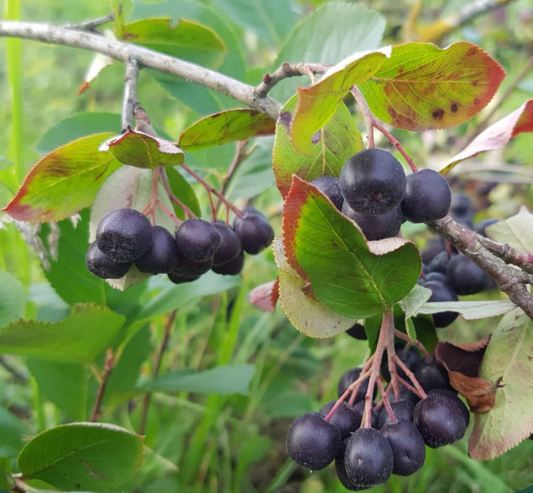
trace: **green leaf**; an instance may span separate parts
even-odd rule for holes
[[[35,283],[30,286],[29,295],[29,299],[35,306],[37,310],[36,318],[38,321],[49,322],[59,322],[67,317],[70,312],[71,308],[56,292],[49,283],[44,282],[42,283]]]
[[[147,48],[164,53],[180,59],[190,59],[192,56],[197,64],[215,69],[220,66],[227,52],[226,45],[218,35],[210,29],[197,23],[180,19],[174,27],[170,18],[151,18],[134,22],[124,26],[123,39],[129,42],[141,45]]]
[[[30,320],[20,320],[0,329],[0,354],[16,354],[41,358],[49,360],[90,364],[106,349],[122,327],[126,317],[117,314],[105,307],[93,305],[79,305],[74,307],[72,313],[60,323],[47,323]]]
[[[5,157],[1,155],[0,156],[0,171],[3,171],[14,165],[15,164]]]
[[[472,320],[488,318],[505,314],[516,308],[515,304],[507,300],[490,300],[486,301],[470,301],[448,302],[433,302],[424,304],[417,312],[419,314],[432,314],[446,311],[450,311],[459,313],[467,320]]]
[[[113,11],[114,17],[114,32],[118,40],[123,39],[124,35],[125,15],[125,10],[124,0],[111,0],[111,6]]]
[[[497,390],[495,406],[489,412],[476,415],[474,427],[469,442],[469,456],[477,460],[489,460],[499,456],[525,439],[533,432],[533,417],[531,410],[533,403],[533,342],[533,323],[519,308],[503,317],[491,338],[483,359],[480,376],[494,383],[501,377],[503,387]]]
[[[42,137],[36,148],[37,152],[44,154],[51,153],[54,149],[86,136],[103,132],[110,132],[117,133],[121,127],[121,114],[100,112],[85,112],[83,113],[78,113],[59,122],[49,129]]]
[[[413,289],[399,304],[405,314],[405,318],[408,319],[417,314],[421,307],[428,301],[432,294],[432,291],[417,284],[416,284]]]
[[[300,22],[287,39],[276,60],[274,67],[279,67],[283,62],[294,63],[309,62],[329,64],[335,64],[355,53],[373,50],[379,47],[385,27],[385,20],[376,13],[359,4],[353,3],[332,2],[315,10]],[[283,102],[287,101],[296,91],[296,87],[302,83],[297,79],[284,81],[273,89],[272,96]]]
[[[190,183],[186,180],[180,172],[174,168],[167,168],[166,171],[170,187],[174,195],[191,210],[197,217],[201,217],[201,207],[196,194]],[[176,214],[180,219],[184,219],[185,215],[181,207],[177,203],[172,202]]]
[[[461,125],[480,112],[491,100],[504,77],[505,73],[499,64],[477,46],[467,42],[458,42],[443,50],[430,43],[409,43],[393,47],[391,56],[370,79],[358,85],[373,113],[381,120],[398,128],[415,131],[446,128]]]
[[[277,419],[295,418],[305,413],[313,410],[313,404],[312,399],[308,392],[297,392],[299,391],[290,390],[279,394],[263,406],[264,411],[271,417]]]
[[[328,338],[343,332],[352,327],[357,320],[339,315],[311,297],[307,296],[304,291],[305,282],[287,262],[281,237],[274,239],[273,248],[275,258],[279,271],[279,296],[280,304],[286,316],[295,328],[309,337],[318,338]]]
[[[151,194],[153,171],[129,166],[123,166],[106,180],[101,188],[93,204],[91,213],[89,241],[93,242],[96,237],[96,229],[102,218],[115,209],[131,208],[141,211],[149,202]],[[110,286],[121,291],[150,277],[148,274],[142,273],[133,265],[126,276],[117,280],[106,280]],[[157,207],[155,217],[157,225],[164,227],[173,234],[177,225],[164,211]],[[158,196],[160,201],[168,210],[172,210],[172,204],[162,184],[158,183]]]
[[[464,160],[472,158],[484,152],[503,149],[508,143],[518,135],[525,132],[533,133],[533,98],[523,104],[515,111],[490,126],[479,135],[464,149],[459,153],[450,159],[449,163],[440,170],[440,174],[446,174],[460,162]]]
[[[92,423],[75,423],[56,427],[38,435],[25,446],[20,455],[18,461],[22,474],[28,478],[41,480],[63,490],[85,490],[99,492],[119,490],[121,485],[130,479],[137,471],[143,461],[143,438],[124,429],[113,425]]]
[[[496,241],[509,244],[513,248],[525,253],[533,253],[533,216],[526,208],[522,206],[517,214],[507,219],[494,224],[490,226],[486,229],[488,237]]]
[[[242,365],[225,365],[201,372],[185,375],[179,370],[176,372],[170,372],[154,380],[143,385],[139,390],[154,392],[180,392],[182,391],[205,394],[216,394],[220,395],[233,394],[248,394],[250,382],[255,372],[255,365],[244,364]]]
[[[139,168],[152,169],[162,166],[175,166],[184,163],[184,154],[180,149],[167,140],[152,136],[139,131],[130,130],[126,133],[108,140],[100,146],[100,151],[108,151],[121,163]]]
[[[275,130],[275,121],[269,117],[257,111],[249,109],[235,109],[221,112],[205,117],[186,129],[181,135],[179,139],[179,144],[182,149],[186,150],[190,150],[224,144],[239,140],[246,140],[255,136],[261,136],[273,134]]]
[[[272,164],[276,180],[276,184],[284,198],[289,191],[294,174],[305,180],[310,181],[322,175],[338,176],[347,159],[364,148],[361,136],[354,119],[344,104],[339,104],[335,114],[316,137],[317,141],[312,148],[312,155],[308,156],[298,153],[291,142],[289,131],[297,103],[297,96],[289,100],[283,108],[276,126],[276,133],[273,151]]]
[[[101,185],[112,172],[120,167],[120,163],[109,153],[98,152],[98,148],[105,139],[111,137],[111,133],[103,133],[79,139],[55,150],[48,154],[35,165],[26,177],[21,187],[14,198],[3,210],[15,219],[22,221],[37,222],[59,221],[66,218],[91,205]]]
[[[279,47],[286,38],[296,22],[297,18],[297,9],[295,5],[292,1],[284,0],[270,0],[266,2],[261,0],[211,0],[211,3],[227,15],[235,22],[245,29],[254,33],[263,41]]]
[[[69,418],[78,421],[84,421],[87,417],[87,377],[86,370],[81,364],[75,363],[67,363],[55,361],[49,361],[36,358],[27,358],[26,365],[36,380],[40,391],[46,398],[52,402]]]
[[[106,304],[105,282],[92,274],[86,269],[85,259],[89,244],[89,211],[83,211],[80,219],[75,226],[72,220],[67,219],[58,223],[60,233],[57,259],[50,259],[50,270],[44,272],[45,276],[59,296],[70,305],[78,303],[93,303]],[[41,237],[44,241],[49,233],[48,228],[42,228]]]
[[[320,130],[334,115],[339,104],[354,85],[363,82],[376,73],[391,53],[391,48],[389,47],[380,51],[359,53],[351,56],[329,69],[318,82],[309,86],[298,88],[298,105],[291,126],[291,137],[294,147],[300,152],[308,155],[312,155],[313,147],[312,138],[316,131]]]
[[[23,424],[23,423],[8,410],[0,406],[0,434],[1,438],[0,443],[0,455],[11,458],[16,457],[22,448],[24,443],[23,442],[22,435],[28,433]]]
[[[3,271],[0,271],[0,327],[2,327],[24,315],[26,304],[26,294],[22,285],[19,280],[7,272]]]
[[[313,296],[320,302],[337,313],[355,319],[372,317],[390,310],[398,302],[408,295],[418,280],[421,269],[421,257],[415,245],[401,238],[392,238],[368,243],[357,225],[339,212],[333,204],[312,185],[294,175],[292,187],[285,201],[283,216],[283,241],[288,264],[306,281],[305,292],[307,296]]]
[[[8,458],[6,457],[0,457],[0,489],[6,491],[9,489],[8,474],[10,471],[10,462]]]
[[[378,315],[373,317],[367,318],[364,323],[365,332],[367,336],[369,347],[372,354],[374,353],[377,347],[382,321],[382,316]]]

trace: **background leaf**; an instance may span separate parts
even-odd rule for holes
[[[288,263],[302,277],[309,282],[305,289],[308,296],[315,296],[317,300],[337,313],[354,319],[371,317],[391,309],[393,305],[407,296],[416,283],[420,274],[421,262],[418,250],[414,244],[399,238],[391,238],[377,242],[368,243],[356,224],[341,214],[330,201],[313,186],[295,176],[284,206],[283,217],[283,241]]]
[[[29,478],[42,480],[60,489],[71,490],[111,491],[119,489],[120,485],[128,480],[135,474],[143,459],[143,438],[117,426],[92,423],[75,423],[52,428],[37,436],[26,445],[19,456],[19,466],[23,474]]]
[[[245,140],[255,136],[260,136],[273,134],[275,130],[275,121],[265,115],[254,110],[246,109],[233,109],[208,116],[198,121],[186,129],[181,135],[179,141],[179,145],[182,149],[187,150],[224,144],[238,140]]]
[[[126,318],[117,314],[105,307],[92,305],[80,305],[75,307],[70,315],[60,323],[47,323],[28,320],[20,320],[9,325],[0,330],[0,353],[7,354],[17,354],[42,358],[55,361],[82,363],[93,363],[96,357],[103,352],[118,333]]]
[[[4,271],[0,271],[0,327],[2,327],[24,315],[26,304],[26,294],[20,281],[7,272]]]
[[[494,383],[498,378],[503,377],[503,387],[496,391],[496,403],[493,409],[487,413],[476,415],[474,427],[469,443],[469,456],[477,460],[489,460],[499,456],[528,437],[533,431],[533,416],[530,411],[533,405],[533,323],[521,310],[517,309],[503,317],[491,338],[482,363],[480,376]]]
[[[289,130],[297,103],[296,95],[284,106],[276,125],[276,133],[273,151],[272,164],[276,180],[276,184],[284,198],[289,191],[293,174],[309,182],[322,175],[338,176],[347,159],[364,148],[361,136],[354,119],[344,104],[339,104],[335,114],[332,118],[317,135],[318,142],[314,145],[310,156],[303,155],[297,152],[290,139]]]
[[[275,69],[285,62],[292,63],[306,62],[311,63],[335,64],[354,53],[377,49],[382,38],[385,27],[385,20],[378,14],[357,3],[331,2],[323,7],[317,9],[301,21],[291,33],[280,51],[274,64]],[[291,80],[287,80],[275,87],[272,92],[272,97],[282,102],[287,101],[296,91],[296,87],[301,84],[301,79],[296,78]]]
[[[499,64],[477,46],[467,42],[458,42],[443,50],[432,44],[410,43],[393,47],[391,57],[383,63],[379,71],[368,80],[358,85],[372,111],[379,119],[396,127],[412,131],[447,128],[460,125],[479,113],[491,100],[504,77],[505,73]]]
[[[447,311],[458,312],[467,320],[472,320],[488,318],[502,315],[509,312],[517,306],[509,300],[488,300],[486,301],[469,301],[447,302],[433,302],[424,304],[416,313],[419,314],[432,314]]]
[[[25,179],[21,187],[14,198],[3,210],[15,219],[23,221],[40,222],[60,221],[91,205],[100,187],[105,180],[120,164],[111,154],[99,152],[98,148],[101,143],[113,134],[103,133],[79,139],[53,151],[35,165]]]
[[[496,241],[509,244],[514,249],[527,253],[533,253],[533,216],[525,207],[521,207],[517,214],[507,219],[494,224],[487,228],[487,233],[490,238]]]
[[[24,425],[15,415],[8,410],[0,406],[0,431],[1,435],[0,446],[0,455],[11,458],[16,457],[22,448],[24,444],[22,437],[23,434],[28,433]]]
[[[190,184],[177,169],[170,167],[166,169],[166,170],[171,190],[175,196],[189,208],[197,217],[201,217],[201,209],[199,201],[195,192]],[[176,214],[180,219],[184,219],[185,215],[181,207],[172,201],[173,208]]]

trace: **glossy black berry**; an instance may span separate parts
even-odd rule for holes
[[[320,176],[312,181],[311,184],[315,186],[319,190],[332,202],[339,211],[342,210],[342,206],[344,201],[341,190],[340,183],[339,179],[331,176]]]
[[[452,391],[454,390],[450,383],[448,373],[442,364],[437,360],[433,358],[430,362],[425,359],[418,363],[414,373],[416,378],[424,390],[428,392],[434,389],[446,389]]]
[[[195,261],[184,256],[181,252],[177,251],[177,255],[178,259],[176,268],[172,272],[173,278],[187,278],[196,279],[210,270],[212,266],[213,258],[209,258],[203,261]]]
[[[88,270],[97,277],[104,279],[119,279],[125,276],[129,270],[133,262],[125,263],[118,263],[112,260],[108,257],[100,250],[95,242],[90,245],[86,257],[86,265]]]
[[[466,423],[463,414],[454,402],[443,396],[431,395],[421,401],[415,406],[414,417],[414,423],[420,432],[427,446],[434,448],[439,448],[453,443],[459,440],[464,436],[466,429]]]
[[[351,209],[345,201],[342,210],[343,214],[355,222],[363,232],[367,240],[374,241],[396,236],[400,230],[402,222],[401,208],[397,207],[382,215],[375,215],[371,216],[358,213]]]
[[[456,293],[446,284],[436,281],[429,281],[424,284],[424,287],[431,290],[432,294],[429,300],[431,302],[453,302],[458,300]],[[445,312],[436,313],[432,315],[435,327],[440,328],[448,326],[460,315],[456,312],[447,311]]]
[[[153,237],[152,227],[148,218],[138,211],[133,209],[118,209],[105,216],[98,225],[96,233],[96,241],[98,248],[112,260],[119,263],[126,263],[134,261],[144,254],[152,245]]]
[[[245,259],[244,252],[241,250],[237,257],[221,265],[213,266],[212,269],[215,273],[223,275],[236,275],[240,274],[244,266]]]
[[[424,463],[426,454],[424,440],[420,432],[410,421],[402,420],[396,422],[387,424],[380,430],[384,438],[388,441],[393,453],[393,474],[404,476],[408,476],[420,470]]]
[[[234,229],[240,240],[242,245],[242,249],[247,253],[254,255],[259,253],[266,248],[271,245],[274,237],[274,232],[264,215],[253,209],[245,212],[243,218],[236,218],[234,224]]]
[[[345,453],[345,465],[348,478],[353,484],[367,488],[385,483],[391,477],[393,466],[393,452],[388,442],[379,431],[371,428],[361,428],[352,434],[348,441]]]
[[[172,234],[167,230],[159,225],[152,228],[153,236],[153,241],[149,250],[135,261],[135,265],[141,272],[153,274],[159,274],[168,273],[172,271],[177,267],[178,257],[175,240]]]
[[[404,343],[395,343],[395,350],[398,357],[410,371],[414,371],[415,367],[421,359],[420,353],[411,345],[408,349]],[[390,381],[390,374],[388,364],[388,356],[385,354],[381,362],[381,373],[386,381]],[[399,376],[404,379],[408,378],[403,369],[397,365],[396,369]]]
[[[213,261],[214,266],[225,264],[239,256],[242,251],[242,246],[239,237],[232,228],[221,221],[218,221],[212,225],[220,233],[221,239],[220,245],[214,256]]]
[[[393,155],[386,151],[378,149],[366,149],[352,156],[344,165],[340,175],[340,183],[343,196],[349,207],[357,213],[369,215],[382,215],[397,207],[404,197],[406,186],[406,179],[404,171],[400,163]]]
[[[500,222],[500,219],[494,218],[490,218],[482,221],[475,226],[475,232],[480,235],[484,237],[487,237],[486,228],[496,223]]]
[[[171,282],[175,284],[179,284],[188,283],[198,280],[201,276],[202,275],[198,275],[186,277],[182,276],[175,272],[170,272],[169,274],[168,272],[168,277]]]
[[[221,242],[221,236],[213,224],[197,218],[193,218],[185,221],[179,226],[175,236],[178,251],[187,258],[196,261],[206,261],[213,258],[220,246]]]
[[[406,180],[406,191],[401,205],[403,214],[410,222],[417,223],[432,221],[445,217],[448,213],[450,209],[452,197],[451,191],[447,181],[440,173],[429,169],[424,169],[408,176]]]
[[[343,373],[338,383],[337,391],[339,398],[343,395],[350,385],[358,379],[361,373],[361,368],[355,368],[347,370]],[[362,382],[358,389],[354,403],[364,399],[364,398],[368,389],[368,378]],[[376,392],[374,391],[374,397]]]
[[[448,282],[451,288],[459,295],[463,296],[476,294],[481,292],[487,288],[489,284],[489,278],[487,274],[471,260],[466,256],[459,254],[450,261],[447,271]]]
[[[336,410],[329,421],[338,427],[341,433],[341,438],[344,439],[350,436],[352,432],[353,432],[359,428],[361,424],[362,416],[359,410],[349,407],[344,401]],[[325,418],[333,408],[337,401],[333,400],[327,403],[319,410],[319,414]]]
[[[352,326],[352,327],[345,331],[347,332],[345,333],[356,339],[361,340],[367,340],[367,336],[363,325],[358,323],[357,323]]]
[[[404,420],[412,422],[413,418],[414,407],[415,407],[414,403],[407,400],[399,400],[397,401],[392,401],[390,402],[392,410],[394,415],[397,420]],[[380,411],[378,422],[378,429],[380,429],[388,423],[392,421],[387,410],[384,405]]]
[[[428,392],[428,395],[441,396],[445,396],[445,398],[454,403],[460,410],[465,420],[466,426],[468,427],[470,420],[470,413],[467,407],[464,403],[453,391],[446,389],[441,388],[437,388],[432,390]]]
[[[309,412],[297,418],[292,424],[288,432],[286,442],[288,454],[297,464],[314,471],[323,469],[333,461],[338,453],[342,442],[341,438],[341,434],[337,426],[325,420],[319,413]]]
[[[447,275],[447,269],[450,262],[454,255],[449,255],[447,251],[443,251],[435,256],[430,263],[428,267],[429,272],[440,272]]]
[[[338,453],[335,459],[335,468],[337,477],[342,485],[347,489],[351,491],[362,491],[368,488],[358,486],[351,481],[348,477],[346,470],[345,459],[345,454],[347,445],[349,439],[344,439],[342,443]]]

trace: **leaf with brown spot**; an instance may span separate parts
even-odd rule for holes
[[[276,304],[279,297],[279,277],[274,280],[255,287],[249,294],[249,299],[250,303],[264,311],[271,313],[275,311]]]
[[[398,128],[415,131],[449,128],[460,125],[479,113],[491,100],[505,75],[500,65],[479,47],[467,42],[457,42],[445,49],[441,49],[431,43],[409,43],[393,47],[391,56],[383,62],[378,72],[367,80],[358,85],[372,111],[379,119]]]
[[[32,222],[56,222],[67,218],[92,204],[100,187],[109,175],[120,167],[120,163],[109,153],[99,152],[98,148],[102,142],[115,134],[111,133],[102,133],[81,138],[56,149],[45,156],[36,164],[26,176],[22,185],[16,195],[3,210],[16,220]]]
[[[488,412],[476,415],[474,426],[469,442],[469,456],[477,460],[489,460],[499,456],[525,439],[533,432],[533,415],[530,411],[533,407],[533,323],[520,309],[516,309],[502,318],[491,338],[483,359],[480,376],[490,382],[497,382],[501,377],[503,387],[495,393],[495,406]]]
[[[516,110],[492,125],[485,130],[478,136],[463,150],[452,158],[440,171],[441,174],[446,174],[460,162],[473,157],[484,152],[503,149],[508,143],[518,135],[525,132],[533,133],[533,99],[524,103]]]

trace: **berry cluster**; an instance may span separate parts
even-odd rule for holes
[[[429,301],[436,302],[450,302],[457,301],[459,296],[478,294],[492,286],[492,280],[486,273],[471,260],[451,246],[447,249],[445,241],[441,238],[431,239],[427,246],[421,253],[423,261],[423,270],[418,283],[433,292]],[[474,226],[473,219],[473,213],[470,199],[465,194],[458,194],[453,197],[450,213],[454,220],[466,228],[474,230],[482,236],[486,236],[486,228],[492,224],[499,221],[498,219],[487,219]],[[440,328],[449,326],[459,315],[455,312],[444,312],[433,315],[434,326]]]
[[[368,240],[379,240],[397,235],[403,222],[407,220],[416,223],[427,222],[445,217],[448,213],[451,203],[451,191],[446,179],[437,172],[427,169],[406,176],[400,162],[391,154],[383,150],[371,148],[362,151],[350,157],[344,165],[339,178],[322,176],[311,182],[330,199],[333,204],[346,216],[356,222]]]
[[[424,391],[419,392],[400,383],[409,378],[400,366],[397,370],[399,383],[395,390],[391,382],[385,389],[381,384],[382,394],[379,404],[371,401],[371,407],[367,406],[368,381],[361,377],[365,368],[355,368],[348,370],[341,376],[337,390],[340,400],[327,402],[318,412],[305,413],[294,421],[287,434],[287,449],[290,457],[301,466],[313,470],[321,470],[334,461],[338,478],[344,487],[353,491],[360,491],[387,482],[391,475],[408,476],[420,470],[424,463],[426,454],[425,447],[438,448],[454,443],[463,437],[470,420],[469,411],[450,384],[447,372],[441,363],[430,357],[422,358],[416,349],[399,343],[395,345],[396,354],[409,372],[414,372],[414,377]],[[387,382],[391,380],[386,357],[381,362],[381,378]],[[351,328],[352,335],[360,336],[360,325]],[[346,395],[351,395],[348,403],[344,402]],[[365,420],[365,413],[371,413]]]
[[[274,232],[264,215],[255,209],[244,209],[242,217],[236,217],[232,227],[221,221],[211,222],[196,218],[187,219],[180,224],[174,236],[163,227],[151,224],[150,220],[142,213],[132,209],[121,209],[113,211],[103,218],[97,228],[96,241],[90,245],[86,258],[86,264],[89,271],[98,277],[105,279],[117,279],[125,276],[133,264],[143,273],[152,274],[167,274],[170,280],[176,284],[194,281],[210,270],[223,275],[237,275],[242,271],[244,264],[244,252],[255,255],[273,243]]]

